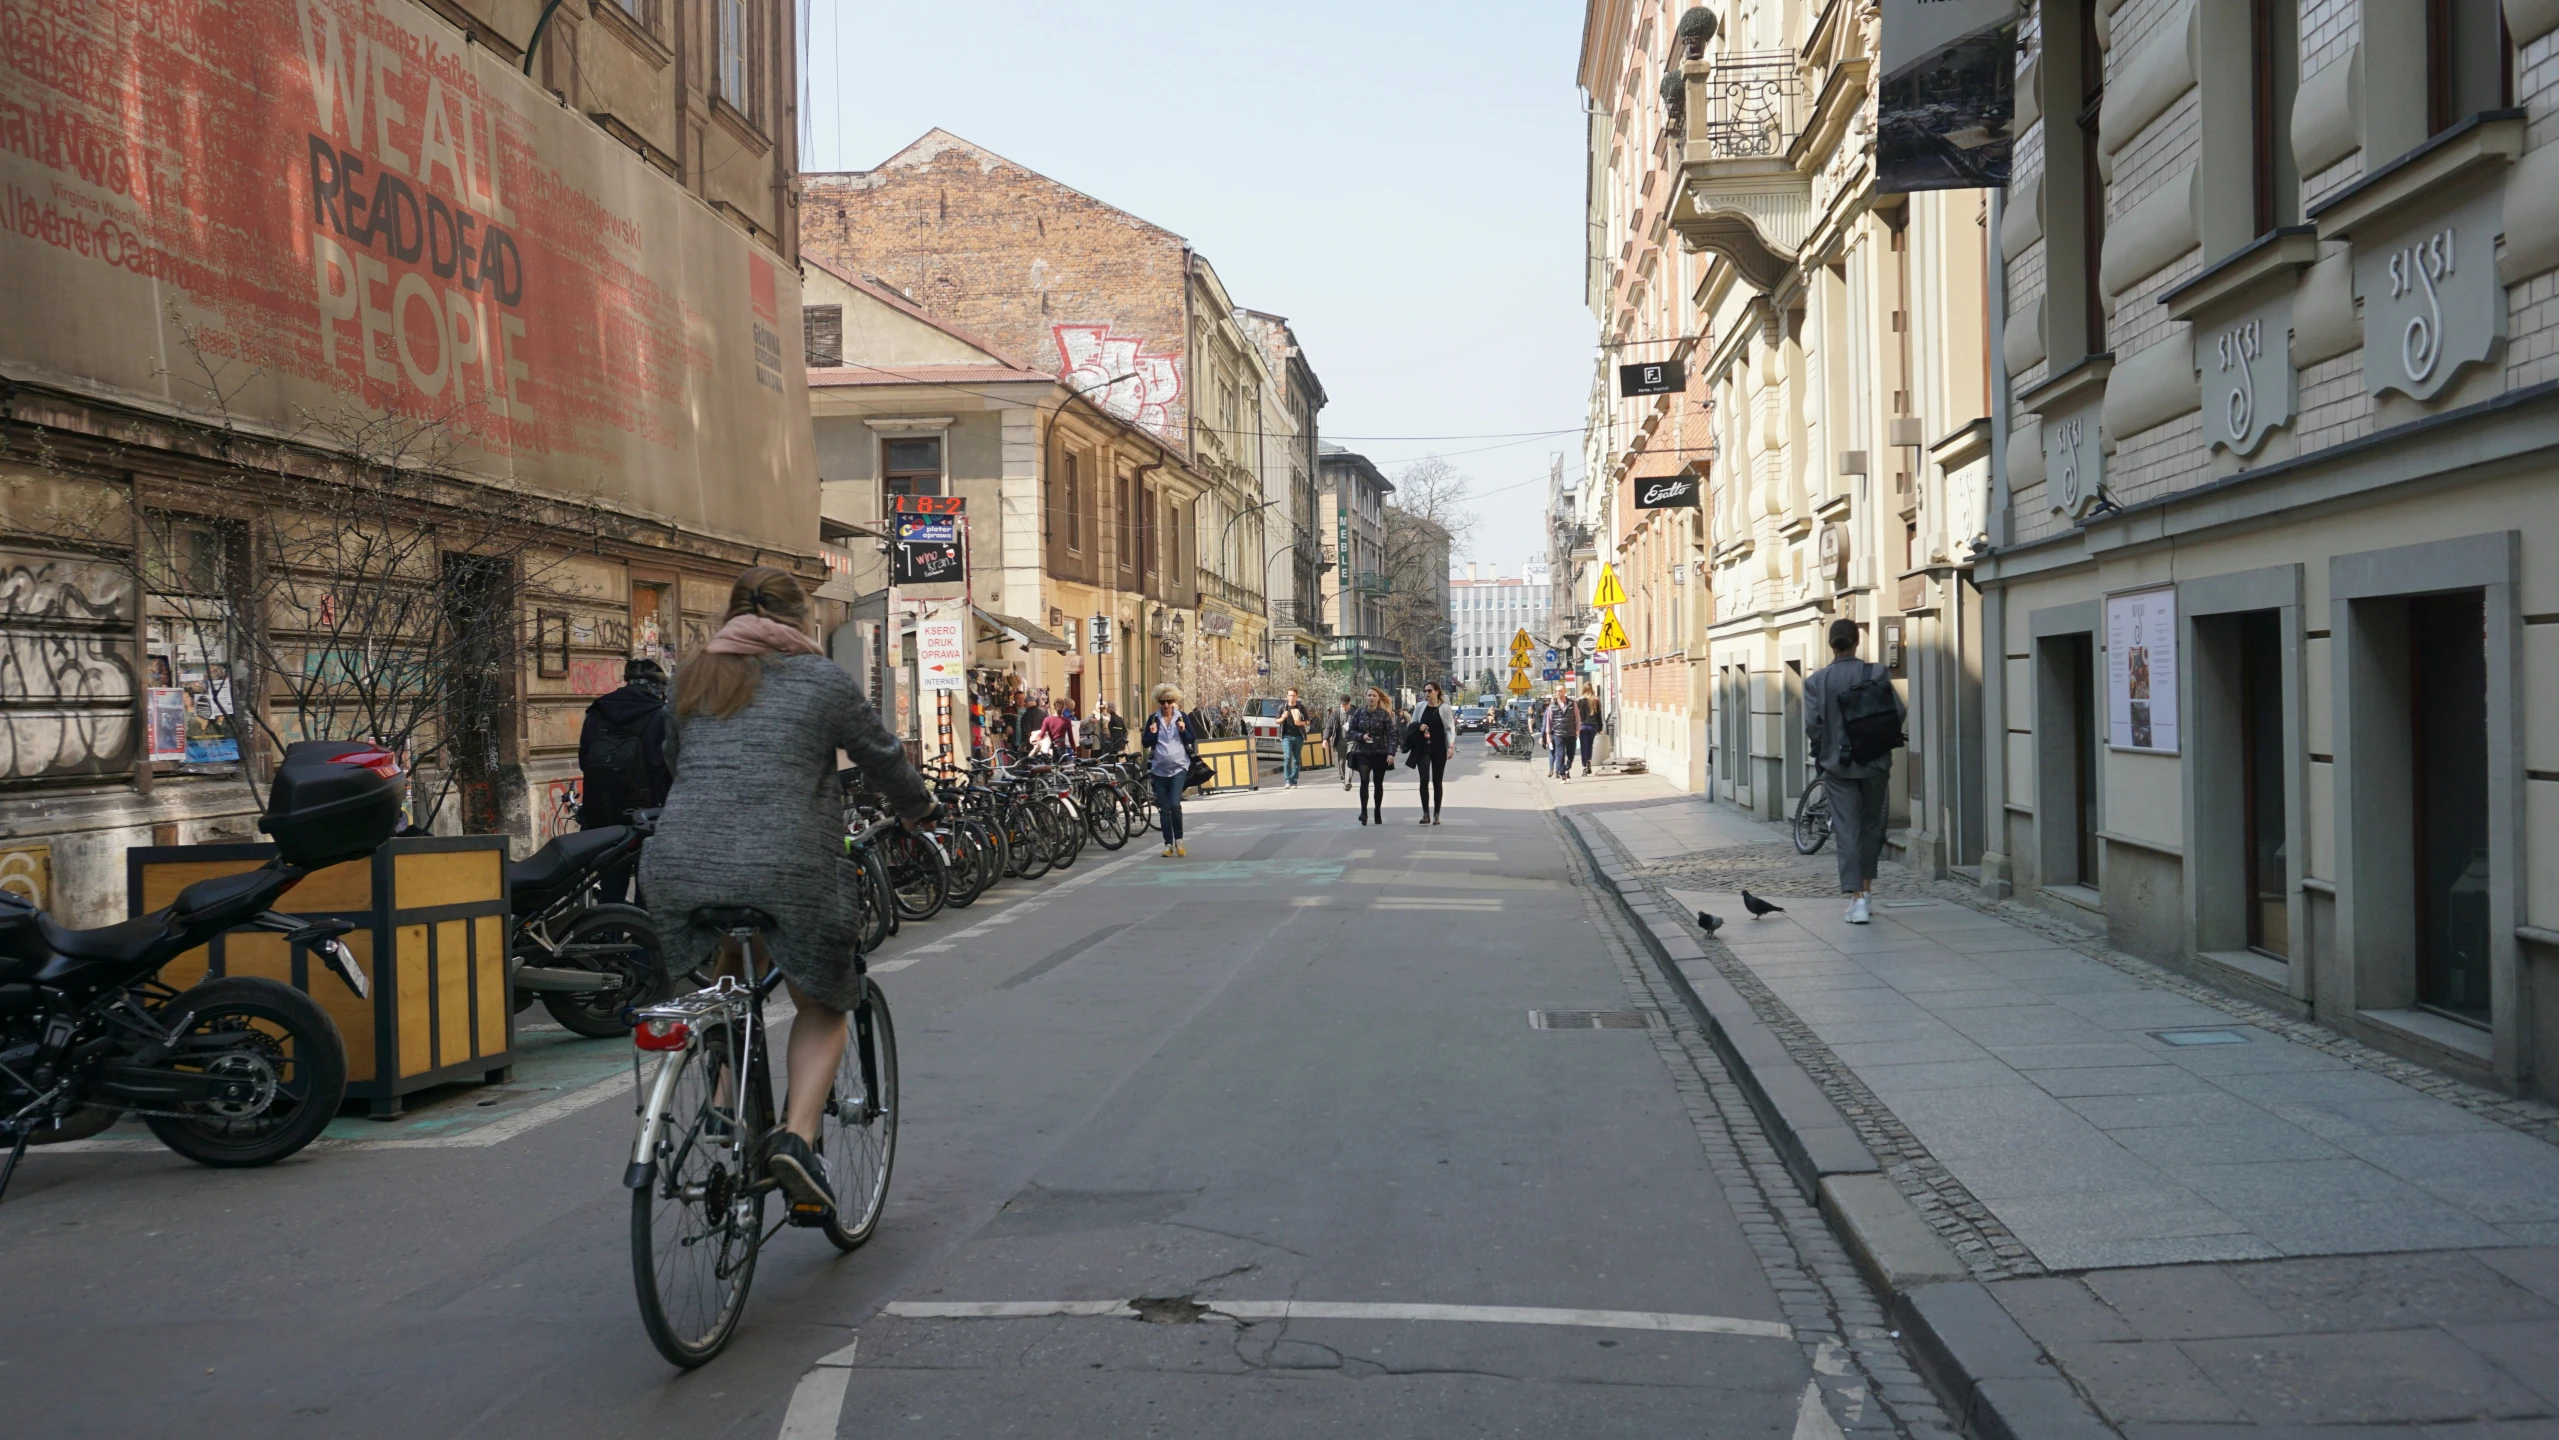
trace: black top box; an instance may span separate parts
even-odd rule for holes
[[[259,827],[275,839],[282,860],[299,868],[312,869],[369,856],[395,833],[401,822],[402,784],[363,763],[365,757],[381,756],[379,748],[362,742],[306,741],[289,745],[273,782],[267,814]]]

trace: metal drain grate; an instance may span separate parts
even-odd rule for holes
[[[2172,1046],[2200,1046],[2250,1043],[2250,1037],[2238,1031],[2226,1029],[2185,1029],[2148,1032],[2154,1037]]]
[[[1528,1012],[1530,1028],[1541,1030],[1586,1029],[1612,1029],[1649,1030],[1659,1028],[1659,1018],[1654,1012],[1637,1010],[1535,1010]]]

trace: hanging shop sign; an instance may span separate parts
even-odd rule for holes
[[[891,583],[900,587],[937,584],[961,584],[967,579],[963,521],[956,511],[957,497],[892,497],[896,499],[948,499],[954,510],[931,512],[910,512],[893,509],[889,517],[891,552]]]
[[[1644,510],[1675,508],[1700,508],[1701,484],[1693,473],[1684,472],[1673,476],[1638,479],[1635,483],[1635,496],[1637,507]]]
[[[957,612],[939,612],[919,619],[916,630],[918,689],[927,693],[965,690],[968,658],[967,630],[968,616]]]
[[[2106,654],[2110,746],[2115,749],[2171,754],[2178,753],[2178,664],[2175,590],[2163,587],[2108,596],[2106,603]]]
[[[1878,91],[1877,190],[1882,193],[2004,187],[2009,181],[2013,140],[2016,35],[2020,10],[2014,0],[1883,0],[1881,11],[1882,81]]]
[[[1683,368],[1677,361],[1653,361],[1618,366],[1621,397],[1650,396],[1677,392],[1684,388]]]

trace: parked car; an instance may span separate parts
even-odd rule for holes
[[[1454,729],[1456,733],[1488,730],[1490,723],[1490,712],[1482,706],[1471,705],[1461,707],[1455,712]]]

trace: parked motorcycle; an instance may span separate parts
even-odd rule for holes
[[[659,936],[646,910],[605,894],[605,882],[629,874],[655,824],[656,810],[632,811],[632,824],[565,833],[507,869],[513,930],[510,946],[511,984],[519,1013],[538,998],[557,1022],[582,1037],[607,1038],[628,1033],[630,1008],[660,1003],[672,993]]]
[[[361,998],[369,994],[369,978],[339,937],[356,927],[343,920],[307,921],[269,908],[313,870],[371,856],[401,824],[401,790],[397,757],[368,744],[302,741],[287,747],[260,828],[272,837],[279,853],[258,869],[191,883],[165,908],[118,924],[78,931],[0,891],[0,1145],[0,1194],[28,1146],[86,1138],[134,1111],[166,1146],[192,1160],[218,1167],[261,1166],[294,1154],[317,1137],[337,1112],[348,1080],[344,1043],[331,1018],[307,994],[276,980],[242,976],[212,977],[180,993],[155,978],[162,966],[228,930],[247,928],[277,933],[318,958]]]

